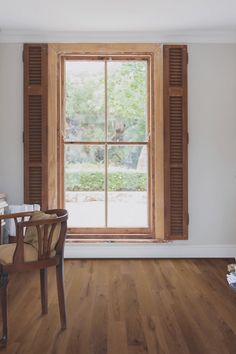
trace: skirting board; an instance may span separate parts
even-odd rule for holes
[[[69,243],[65,245],[65,258],[71,259],[76,258],[80,259],[85,258],[91,259],[92,258],[169,258],[236,258],[236,244],[216,245],[188,245],[181,243],[155,244],[135,244],[103,243],[99,244],[83,243]]]

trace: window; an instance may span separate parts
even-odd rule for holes
[[[151,235],[152,225],[151,215],[152,211],[152,181],[151,160],[152,137],[150,109],[151,105],[150,96],[150,57],[143,55],[111,55],[105,56],[68,56],[62,58],[62,106],[66,109],[61,113],[63,129],[63,144],[62,149],[64,157],[64,204],[70,215],[69,227],[71,233],[82,234],[118,234],[123,235],[138,234]]]
[[[187,57],[186,46],[165,46],[154,44],[34,44],[25,46],[24,56],[25,82],[25,202],[39,202],[43,208],[66,207],[70,210],[69,233],[71,238],[126,239],[182,239],[187,237],[187,107]],[[95,216],[87,218],[88,213]]]

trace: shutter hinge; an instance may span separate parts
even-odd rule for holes
[[[25,142],[24,135],[24,131],[22,134],[22,138],[23,144]]]
[[[189,144],[189,133],[187,131],[187,144]]]
[[[189,213],[187,213],[187,223],[189,226]]]

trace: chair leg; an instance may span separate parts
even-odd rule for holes
[[[8,273],[4,273],[1,273],[0,294],[1,299],[2,317],[2,337],[0,341],[0,343],[2,346],[6,346],[7,345],[8,335],[8,325],[7,306],[7,293],[8,277]]]
[[[43,268],[45,269],[40,269],[40,278],[41,296],[42,314],[47,314],[48,312],[48,305],[47,282],[47,268]]]
[[[60,316],[61,324],[61,328],[64,329],[66,328],[66,316],[65,305],[64,286],[64,273],[63,262],[56,266],[57,284],[58,297]]]

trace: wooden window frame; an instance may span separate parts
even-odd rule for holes
[[[153,193],[151,197],[152,201],[152,226],[148,233],[141,229],[131,233],[129,227],[122,230],[117,228],[109,228],[109,235],[102,229],[99,235],[95,237],[97,229],[91,234],[87,228],[75,230],[68,229],[69,237],[80,239],[93,239],[98,237],[98,239],[138,239],[156,240],[164,238],[164,166],[163,101],[162,85],[163,75],[162,46],[158,44],[119,44],[48,44],[48,134],[50,138],[48,141],[49,158],[48,181],[49,185],[48,198],[50,207],[63,207],[64,202],[62,197],[65,191],[62,191],[64,178],[62,168],[63,151],[62,146],[62,128],[61,124],[62,120],[61,113],[64,110],[61,93],[63,88],[64,82],[60,75],[63,58],[79,55],[90,56],[121,55],[122,57],[131,55],[134,59],[135,56],[145,56],[150,58],[151,66],[151,75],[150,79],[152,88],[151,95],[152,106],[151,113],[151,120],[153,134],[152,151],[149,155],[151,156],[152,171],[151,180]],[[71,235],[72,230],[76,234]],[[155,157],[155,164],[153,161]]]
[[[78,227],[68,228],[68,232],[71,236],[75,235],[79,235],[84,238],[96,236],[100,238],[116,238],[114,237],[123,238],[131,237],[138,238],[153,238],[154,230],[153,206],[155,201],[153,201],[152,191],[155,184],[152,171],[154,164],[153,143],[152,138],[147,141],[137,142],[112,142],[105,139],[104,142],[96,141],[98,142],[82,141],[78,142],[72,141],[63,141],[63,136],[65,116],[64,110],[65,104],[64,100],[65,86],[64,88],[65,61],[74,60],[103,60],[112,58],[113,61],[118,60],[142,60],[147,61],[147,76],[148,80],[147,85],[148,91],[147,98],[148,96],[147,125],[147,135],[152,135],[151,131],[154,124],[154,119],[151,113],[152,109],[151,96],[152,87],[150,77],[152,61],[151,57],[140,53],[139,55],[111,55],[109,52],[107,55],[99,56],[95,55],[91,56],[78,55],[64,56],[61,57],[61,93],[62,97],[61,102],[61,108],[60,121],[58,122],[62,136],[59,143],[61,143],[61,152],[62,156],[60,160],[60,171],[59,176],[62,177],[64,173],[65,164],[64,163],[64,146],[67,144],[98,145],[107,145],[107,149],[111,145],[123,146],[141,145],[146,146],[148,151],[148,227]],[[60,178],[61,195],[65,196],[64,178]],[[62,196],[62,205],[65,205],[65,201]],[[105,120],[105,130],[107,126],[107,117]]]
[[[155,225],[152,239],[144,238],[138,239],[139,235],[135,235],[130,241],[145,242],[156,242],[163,240],[183,240],[188,238],[188,225],[189,221],[188,208],[188,156],[187,91],[187,74],[188,54],[186,45],[130,44],[33,44],[24,44],[23,60],[24,64],[24,197],[25,203],[39,203],[43,209],[62,207],[60,188],[60,173],[58,166],[60,162],[61,152],[60,138],[61,133],[58,121],[61,107],[60,80],[60,55],[71,55],[93,53],[104,56],[107,52],[118,53],[144,53],[154,57],[152,68],[154,90],[153,99],[153,107],[155,143],[154,147],[155,163],[154,173],[155,188],[153,193]],[[119,235],[114,235],[114,240],[122,242],[127,241],[127,236]],[[81,237],[72,241],[84,241]],[[98,241],[103,241],[99,237]]]

